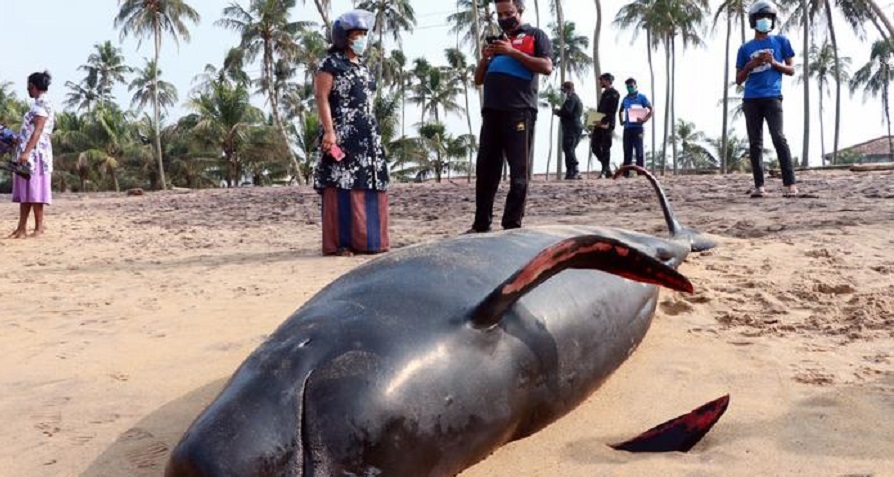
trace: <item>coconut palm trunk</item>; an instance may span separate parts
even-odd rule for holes
[[[155,26],[154,41],[154,59],[156,67],[153,76],[153,110],[155,135],[154,139],[158,164],[158,173],[162,191],[167,189],[166,179],[164,170],[160,128],[160,115],[158,93],[158,61],[160,56],[161,38],[160,24],[156,22]]]
[[[468,81],[464,85],[464,93],[465,107],[467,122],[470,138],[474,138],[474,132],[472,123],[471,118],[469,98],[469,90]],[[472,150],[470,147],[469,152],[469,167],[467,177],[467,182],[471,183],[472,173],[473,168],[474,164],[474,155]]]
[[[835,116],[833,145],[832,160],[832,164],[837,164],[837,158],[839,147],[840,121],[841,107],[841,79],[840,75],[841,69],[841,64],[838,49],[836,35],[832,15],[832,7],[829,0],[824,0],[829,33],[834,55],[835,63],[835,70],[834,74],[836,90],[835,93]],[[825,152],[823,155],[823,163],[825,166]]]
[[[647,37],[647,56],[650,74],[650,93],[655,99],[655,94],[656,88],[654,68],[652,53],[652,36],[651,29],[646,29]],[[651,142],[652,164],[652,172],[655,172],[656,162],[655,156],[656,152],[657,128],[656,123],[653,119],[651,122]]]
[[[599,42],[601,33],[602,19],[602,11],[601,0],[594,0],[597,17],[593,35],[593,64],[595,91],[598,105],[601,100],[602,93],[599,82],[599,78],[602,74],[599,53]]]
[[[883,88],[882,93],[883,104],[887,126],[887,131],[889,146],[889,161],[894,163],[894,140],[891,135],[891,125],[889,95],[889,82],[886,81]]]
[[[875,0],[867,0],[870,8],[878,19],[883,23],[888,34],[887,34],[886,38],[890,38],[894,37],[894,26],[883,10],[878,4]]]
[[[559,42],[561,67],[560,70],[560,86],[566,82],[566,76],[567,60],[566,55],[564,26],[565,24],[563,8],[561,0],[554,0],[556,13]],[[560,127],[557,136],[557,180],[562,180],[563,164],[562,137],[563,132],[560,124]]]
[[[479,10],[479,4],[478,0],[472,0],[473,16],[472,28],[474,37],[476,65],[481,61],[481,52],[482,48],[481,41],[481,30]],[[475,85],[478,92],[479,100],[479,104],[483,105],[483,85]]]
[[[290,141],[280,116],[279,100],[274,83],[274,73],[273,46],[266,42],[263,55],[264,63],[266,88],[269,102],[275,127],[277,128],[289,157],[293,170],[293,177],[296,182],[300,184],[304,183],[302,172],[296,156],[293,151],[290,145]]]
[[[678,154],[678,147],[676,121],[675,113],[676,85],[675,79],[676,67],[675,42],[675,37],[671,36],[670,40],[671,50],[671,74],[669,80],[671,87],[671,96],[669,106],[671,114],[671,134],[673,174],[676,175],[678,172],[678,166],[677,162]]]
[[[723,82],[723,99],[722,128],[720,158],[720,170],[721,174],[726,174],[727,170],[728,123],[729,111],[729,83],[730,61],[730,50],[732,22],[732,3],[727,0],[726,9],[726,27],[725,52]]]
[[[315,4],[318,11],[323,21],[326,28],[327,36],[328,38],[332,26],[331,21],[329,16],[328,3],[330,3],[326,0],[315,0]]]
[[[666,99],[665,104],[665,110],[663,130],[662,153],[662,159],[661,174],[665,174],[667,169],[666,159],[667,147],[669,132],[671,105],[671,49],[669,43],[669,38],[665,35],[663,43],[665,48],[665,58],[666,80],[665,95]]]
[[[382,80],[384,68],[385,55],[384,40],[384,13],[386,0],[381,0],[378,6],[378,10],[376,16],[376,24],[377,34],[380,50],[380,58],[377,63],[376,78],[376,97],[378,98],[382,89]]]
[[[810,25],[807,0],[801,0],[801,7],[803,14],[803,47],[804,63],[803,67],[804,83],[804,117],[803,142],[801,164],[802,167],[807,167],[809,162],[810,113],[809,82],[809,57],[810,35]]]

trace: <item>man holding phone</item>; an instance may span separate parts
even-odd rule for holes
[[[777,22],[777,7],[767,0],[757,0],[749,9],[749,24],[755,31],[754,39],[747,42],[738,49],[736,81],[737,85],[745,84],[743,106],[750,149],[750,157],[755,187],[751,197],[763,197],[765,193],[762,155],[763,143],[763,125],[766,120],[779,162],[785,190],[784,196],[794,196],[798,194],[789,145],[783,133],[782,84],[782,75],[794,76],[793,58],[795,53],[788,39],[781,35],[770,35]]]
[[[499,185],[504,156],[508,163],[510,172],[510,186],[501,223],[504,229],[518,228],[522,226],[532,155],[534,131],[538,105],[539,75],[548,75],[552,73],[551,48],[548,36],[541,30],[522,23],[524,0],[496,0],[495,4],[500,27],[503,33],[500,37],[489,37],[475,71],[475,85],[484,85],[480,142],[476,165],[476,208],[475,217],[470,234],[491,231],[494,199]]]

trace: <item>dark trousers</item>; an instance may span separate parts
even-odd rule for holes
[[[563,125],[562,130],[562,146],[566,170],[566,179],[570,179],[579,174],[579,162],[576,155],[576,148],[580,140],[581,135],[581,131],[575,127],[567,128]]]
[[[479,149],[476,164],[476,209],[473,229],[479,232],[490,230],[493,217],[493,207],[501,176],[504,156],[508,163],[510,175],[510,184],[501,224],[504,229],[520,228],[524,214],[528,184],[528,170],[531,157],[536,114],[530,111],[503,111],[485,110],[483,114]]]
[[[591,142],[591,150],[603,168],[600,173],[600,177],[604,177],[608,178],[612,177],[611,170],[610,161],[612,141],[612,132],[607,129],[595,129]]]
[[[754,179],[755,187],[762,187],[764,183],[764,176],[762,160],[763,142],[763,125],[766,120],[775,150],[777,154],[783,178],[783,184],[787,186],[795,184],[795,179],[790,149],[783,132],[783,114],[781,98],[758,98],[743,101],[743,111],[746,121],[747,132],[750,146],[750,158]]]
[[[633,164],[633,154],[636,154],[635,160],[637,165],[641,167],[645,167],[644,158],[644,142],[643,144],[644,129],[640,128],[625,128],[623,135],[623,143],[624,165],[628,165]]]

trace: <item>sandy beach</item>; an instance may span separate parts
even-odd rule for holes
[[[584,405],[534,436],[507,445],[461,475],[465,477],[554,476],[894,476],[894,173],[802,172],[799,186],[813,197],[783,199],[780,180],[769,180],[770,197],[749,199],[750,175],[669,177],[662,180],[681,222],[718,238],[719,248],[691,256],[681,270],[697,287],[691,296],[663,290],[655,322],[639,349]],[[208,404],[241,361],[299,306],[329,282],[372,257],[320,257],[319,198],[309,187],[164,192],[129,198],[123,194],[61,194],[47,212],[48,234],[40,239],[0,240],[0,452],[0,476],[160,476],[169,452],[194,417]],[[596,224],[667,235],[657,201],[644,179],[532,183],[525,225]],[[463,178],[450,183],[395,185],[391,192],[392,243],[395,248],[456,235],[469,227],[474,209],[474,187]],[[688,454],[626,454],[606,447],[729,392],[730,409],[712,432]],[[0,195],[0,224],[4,235],[13,229],[19,208]],[[505,182],[498,197],[498,217],[506,189]]]

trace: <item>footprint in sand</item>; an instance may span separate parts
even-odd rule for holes
[[[148,442],[147,445],[126,452],[126,457],[129,463],[139,469],[149,469],[159,467],[164,464],[169,452],[168,446],[164,443],[160,441]]]
[[[661,308],[662,312],[670,316],[676,316],[685,313],[691,312],[693,308],[688,302],[680,300],[666,300],[661,303]]]
[[[50,400],[43,404],[41,411],[29,417],[34,423],[34,428],[38,430],[47,437],[52,437],[61,431],[62,421],[62,413],[58,408],[69,402],[71,398],[67,397],[58,397]]]

